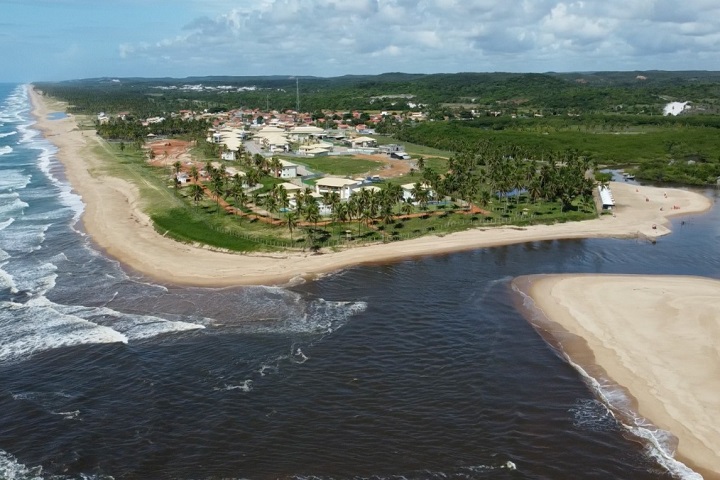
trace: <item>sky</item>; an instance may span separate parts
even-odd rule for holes
[[[178,77],[214,75],[282,75],[331,77],[349,74],[489,72],[550,72],[660,70],[720,70],[720,0],[594,0],[572,1],[542,0],[233,0],[0,0],[0,82],[49,81],[99,77]]]

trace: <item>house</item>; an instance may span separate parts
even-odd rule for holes
[[[380,146],[379,147],[379,152],[382,153],[390,154],[394,152],[404,152],[404,147],[403,145],[395,144],[388,144]]]
[[[246,133],[243,129],[237,128],[228,127],[218,130],[210,129],[207,141],[216,144],[225,146],[221,152],[221,159],[228,161],[233,161],[237,160],[237,153],[241,146],[246,135]]]
[[[326,177],[316,181],[315,188],[316,193],[321,195],[327,192],[337,192],[340,196],[341,200],[347,200],[354,189],[361,185],[362,182],[358,182],[357,180],[334,177]]]
[[[418,203],[414,197],[413,193],[415,189],[415,183],[402,184],[401,186],[403,194],[403,200],[414,204]],[[434,193],[431,189],[430,185],[426,183],[422,183],[420,186],[421,189],[427,191],[429,197],[434,197]]]
[[[306,142],[310,140],[325,138],[327,135],[327,131],[319,127],[311,126],[298,126],[290,129],[288,133],[288,137],[291,141],[298,142]]]
[[[278,185],[279,188],[284,188],[287,192],[289,196],[293,196],[304,189],[304,188],[295,184],[287,182]]]
[[[262,148],[271,151],[269,152],[282,151],[289,151],[290,143],[287,134],[283,128],[267,126],[257,132],[254,137],[254,141]]]
[[[364,136],[360,136],[362,137],[357,137],[349,140],[350,146],[353,148],[372,148],[377,146],[377,142],[375,139]]]
[[[279,178],[294,178],[298,176],[298,165],[288,161],[284,160],[279,160],[280,164],[281,164],[281,168],[279,172]]]
[[[300,146],[297,153],[303,156],[310,157],[327,156],[333,148],[331,144],[329,146],[325,146],[329,144],[314,144],[310,145],[306,145]]]

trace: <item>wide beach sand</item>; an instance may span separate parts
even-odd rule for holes
[[[626,389],[635,405],[621,406],[620,410],[635,411],[661,429],[672,433],[679,441],[676,458],[700,472],[707,478],[720,478],[720,280],[679,276],[596,275],[542,275],[517,278],[514,284],[529,295],[543,314],[531,320],[550,342],[559,346],[572,362],[580,366],[592,377],[609,379]]]
[[[82,220],[85,229],[96,244],[124,265],[155,280],[172,284],[207,286],[225,286],[255,284],[278,284],[287,282],[294,278],[335,271],[358,264],[383,262],[410,257],[541,240],[598,237],[634,237],[639,234],[654,238],[669,233],[668,216],[705,211],[711,207],[711,200],[699,194],[677,189],[656,189],[613,182],[612,189],[617,205],[614,216],[604,216],[594,220],[554,225],[541,225],[524,228],[497,228],[479,229],[443,236],[430,236],[408,241],[366,246],[333,253],[316,254],[300,253],[284,253],[268,255],[246,255],[218,252],[179,243],[157,234],[145,212],[136,187],[124,180],[103,174],[103,159],[92,153],[92,147],[103,141],[91,131],[81,132],[72,117],[48,121],[48,114],[53,112],[46,99],[29,88],[38,127],[59,150],[58,157],[65,167],[68,179],[85,204]]]

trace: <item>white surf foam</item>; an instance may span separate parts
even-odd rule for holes
[[[22,214],[23,210],[30,205],[21,200],[19,194],[14,192],[7,194],[0,194],[0,219],[4,220],[11,217],[16,217]]]
[[[0,238],[0,248],[11,254],[14,253],[29,253],[39,250],[45,239],[45,234],[50,225],[19,224],[21,222],[17,222],[10,228],[3,230],[3,234]]]
[[[33,176],[20,170],[4,170],[0,179],[0,191],[11,191],[19,189],[24,189],[30,182]]]
[[[247,378],[242,384],[238,385],[230,385],[226,384],[221,388],[215,388],[215,390],[222,390],[226,391],[239,390],[244,392],[248,392],[252,391],[253,387],[253,381]]]
[[[12,132],[0,133],[0,138],[3,138],[8,137],[14,135],[18,133],[17,131],[10,131]]]
[[[0,478],[10,480],[43,480],[42,473],[42,467],[37,467],[29,468],[23,464],[22,464],[12,455],[0,449]]]
[[[32,299],[24,304],[20,304],[12,302],[0,302],[0,362],[19,361],[37,353],[57,348],[89,344],[127,342],[127,337],[110,328],[101,326],[76,316],[65,314],[52,307],[51,301]]]
[[[12,152],[13,152],[13,148],[9,146],[4,146],[0,147],[0,156],[8,154]]]
[[[15,218],[12,218],[12,217],[0,222],[0,231],[4,230],[6,228],[10,225],[15,221]]]
[[[13,294],[17,294],[18,292],[17,286],[12,275],[5,270],[4,269],[7,263],[8,262],[0,264],[0,289],[4,290],[7,289]],[[6,259],[10,257],[6,252],[0,250],[0,258],[4,254]]]
[[[66,182],[59,180],[53,173],[53,168],[60,165],[55,155],[58,152],[56,147],[43,138],[35,139],[38,132],[28,126],[23,126],[19,128],[23,131],[23,141],[28,142],[35,140],[29,147],[41,151],[37,159],[37,166],[50,181],[55,185],[58,190],[60,200],[62,204],[68,207],[74,212],[73,219],[73,223],[77,222],[81,215],[84,209],[84,205],[80,196],[73,192],[72,187]]]
[[[203,325],[187,322],[166,320],[159,317],[148,315],[139,315],[120,312],[107,307],[66,306],[54,304],[54,308],[63,313],[100,324],[119,332],[130,341],[134,341],[151,338],[162,334],[200,329],[205,329]]]

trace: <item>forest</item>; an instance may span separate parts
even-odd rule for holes
[[[197,110],[209,109],[224,110],[241,107],[283,111],[296,108],[299,93],[301,111],[310,112],[321,110],[393,110],[442,109],[449,105],[468,108],[506,109],[513,112],[542,111],[548,114],[577,113],[637,113],[651,115],[661,114],[662,106],[672,100],[692,101],[714,111],[720,98],[720,73],[716,72],[652,72],[559,73],[532,74],[498,73],[417,74],[391,73],[370,76],[352,75],[337,77],[190,77],[182,79],[102,78],[49,83],[36,83],[37,87],[70,103],[73,113],[88,113],[128,111],[139,117],[147,117],[184,109]],[[181,88],[187,85],[203,85],[204,89]]]
[[[106,78],[35,84],[38,89],[67,102],[71,113],[87,114],[127,112],[127,121],[114,120],[97,128],[102,137],[140,143],[149,132],[158,135],[185,135],[196,139],[203,138],[209,123],[199,120],[185,122],[172,118],[142,128],[136,120],[183,110],[219,112],[240,108],[283,111],[297,109],[312,113],[313,118],[352,111],[389,113],[381,123],[368,125],[380,133],[400,140],[452,152],[471,150],[479,143],[489,141],[501,148],[516,147],[538,160],[544,152],[574,150],[601,166],[627,167],[641,180],[701,185],[714,184],[720,176],[720,146],[716,140],[720,123],[720,72],[692,71],[681,72],[649,71],[635,72],[552,73],[536,74],[494,73],[348,75],[340,77],[191,77],[182,79]],[[679,116],[663,116],[663,107],[670,101],[690,102],[692,108]],[[409,112],[423,112],[428,122],[409,121]]]

